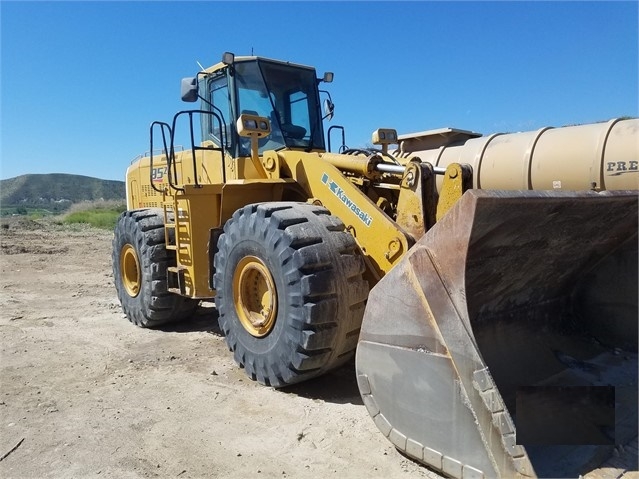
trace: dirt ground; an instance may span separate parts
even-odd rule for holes
[[[327,376],[284,390],[273,390],[250,381],[233,361],[218,328],[214,304],[206,302],[190,321],[158,330],[141,329],[128,322],[121,311],[113,284],[110,259],[112,232],[82,227],[62,227],[51,222],[14,219],[0,223],[0,478],[82,477],[143,478],[157,477],[202,478],[422,478],[437,479],[442,476],[400,455],[377,429],[364,407],[357,389],[353,363]],[[637,439],[585,479],[637,479]]]
[[[4,478],[87,477],[139,478],[160,477],[200,478],[215,477],[328,478],[332,477],[437,478],[441,476],[401,456],[376,428],[360,400],[352,364],[322,378],[284,391],[263,387],[246,378],[243,371],[235,365],[218,330],[214,305],[205,303],[191,321],[160,330],[146,330],[133,326],[123,317],[113,285],[110,254],[112,233],[95,229],[63,227],[44,221],[12,220],[1,227],[0,286],[0,476]]]

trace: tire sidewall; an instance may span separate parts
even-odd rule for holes
[[[343,223],[323,207],[299,202],[268,202],[248,205],[236,211],[224,227],[224,232],[218,239],[218,250],[214,259],[214,287],[216,291],[215,301],[218,312],[218,322],[236,362],[245,369],[248,376],[266,385],[280,387],[297,383],[320,375],[343,364],[354,354],[368,288],[362,276],[364,264],[356,249],[355,239],[345,231]],[[234,277],[238,264],[248,256],[258,257],[269,271],[275,285],[277,298],[277,313],[271,332],[261,337],[253,336],[241,322],[237,314],[233,291]]]
[[[295,286],[290,286],[286,289],[283,281],[289,276],[284,271],[281,262],[276,262],[272,259],[292,256],[292,251],[287,251],[287,247],[278,247],[270,254],[265,246],[248,235],[243,231],[237,231],[240,233],[226,251],[227,262],[223,270],[216,273],[216,288],[223,298],[227,298],[219,312],[220,327],[226,332],[228,344],[234,344],[236,348],[251,352],[255,356],[261,356],[265,359],[277,349],[276,355],[283,357],[291,356],[294,352],[295,344],[294,338],[283,337],[286,333],[290,333],[294,329],[287,327],[286,322],[297,316],[288,298],[282,296],[282,292],[288,289],[289,293],[295,293]],[[277,314],[272,330],[262,337],[256,337],[249,333],[241,323],[235,309],[233,298],[233,276],[239,262],[246,256],[254,256],[262,260],[268,269],[274,281],[277,292]]]

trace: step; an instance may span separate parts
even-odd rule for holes
[[[185,285],[184,278],[184,274],[187,269],[185,266],[180,265],[176,266],[171,266],[167,268],[167,290],[173,293],[182,295],[186,295]]]

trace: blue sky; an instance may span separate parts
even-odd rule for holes
[[[315,66],[320,74],[333,70],[336,79],[328,86],[337,109],[332,123],[346,126],[346,143],[351,147],[369,145],[371,132],[378,127],[396,128],[400,134],[443,127],[457,127],[487,134],[499,131],[517,131],[605,120],[619,116],[638,116],[638,2],[242,2],[20,2],[0,1],[1,51],[1,179],[29,173],[69,173],[120,180],[133,157],[148,150],[148,126],[154,120],[170,120],[175,112],[192,106],[179,100],[180,79],[197,73],[197,60],[206,67],[218,62],[224,51],[265,56]]]

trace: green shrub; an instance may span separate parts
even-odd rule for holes
[[[27,206],[2,206],[0,209],[0,216],[4,217],[7,216],[26,216],[30,219],[40,219],[53,214],[54,213],[50,210],[39,207]]]
[[[86,209],[82,209],[81,204],[74,205],[71,212],[65,215],[61,222],[65,224],[77,224],[79,223],[88,224],[94,227],[104,229],[113,229],[118,218],[121,213],[126,210],[126,204],[110,202],[103,204],[93,202],[84,205]]]

